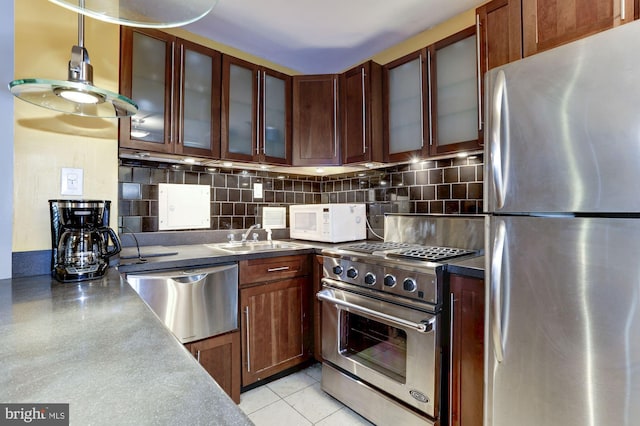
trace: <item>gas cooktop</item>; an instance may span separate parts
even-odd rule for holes
[[[459,248],[432,246],[426,246],[408,243],[390,242],[367,242],[337,247],[340,251],[354,252],[400,259],[419,260],[435,262],[439,262],[450,259],[476,253],[476,251]]]

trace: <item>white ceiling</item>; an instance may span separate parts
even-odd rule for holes
[[[220,0],[209,15],[198,21],[185,27],[188,31],[227,45],[305,74],[341,72],[382,51],[462,12],[476,7],[487,0],[250,0]]]

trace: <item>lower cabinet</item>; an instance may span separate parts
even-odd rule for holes
[[[227,394],[238,404],[240,403],[240,331],[236,331],[186,344],[186,348],[195,356],[198,361],[216,381]]]
[[[247,386],[306,361],[312,357],[311,302],[310,298],[311,290],[309,255],[301,256],[285,256],[273,258],[246,260],[240,261],[240,306],[242,341],[242,386]]]
[[[449,285],[450,345],[449,393],[449,426],[462,426],[481,425],[483,417],[483,382],[484,350],[484,313],[485,299],[484,280],[457,275],[449,275]]]

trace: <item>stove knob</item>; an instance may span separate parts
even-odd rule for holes
[[[350,267],[347,271],[347,277],[353,279],[357,277],[358,275],[358,271],[354,267]]]
[[[395,286],[397,281],[396,280],[395,276],[388,274],[387,274],[384,279],[384,285],[388,287],[392,287]]]
[[[343,270],[342,266],[338,265],[337,265],[333,267],[333,273],[337,275],[341,275],[343,271]]]
[[[417,288],[417,284],[414,278],[406,278],[403,282],[403,289],[408,292],[414,292]]]
[[[369,272],[365,274],[364,280],[365,284],[370,285],[374,285],[376,282],[376,277],[373,273]]]

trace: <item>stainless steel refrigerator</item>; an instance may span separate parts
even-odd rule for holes
[[[485,109],[488,122],[485,135],[485,208],[487,212],[486,277],[488,295],[485,360],[485,426],[568,426],[640,425],[640,22],[634,22],[490,71],[486,77]]]

